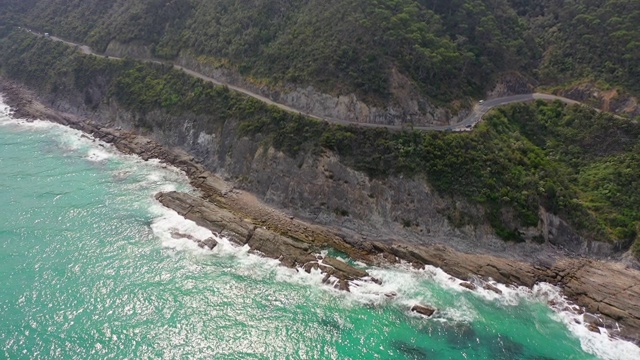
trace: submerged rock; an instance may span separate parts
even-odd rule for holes
[[[503,334],[498,334],[498,336],[492,339],[487,339],[493,356],[492,359],[503,359],[508,360],[517,359],[521,359],[525,358],[524,353],[524,345],[511,339],[511,338]]]
[[[170,233],[173,239],[187,239],[196,242],[200,248],[206,248],[211,250],[217,246],[218,242],[212,237],[210,237],[204,240],[197,239],[197,238],[189,234],[183,233],[172,229]]]
[[[464,322],[455,322],[450,324],[448,323],[442,324],[444,332],[445,338],[448,344],[454,348],[459,349],[466,349],[472,347],[477,343],[479,336],[475,329],[471,324]]]
[[[170,230],[171,237],[174,239],[186,239],[194,241],[198,241],[196,238],[191,235],[187,234],[172,230]]]
[[[431,357],[437,355],[432,349],[428,350],[424,349],[405,341],[399,340],[394,340],[391,344],[393,348],[397,350],[407,358],[414,359],[430,359],[436,357]]]

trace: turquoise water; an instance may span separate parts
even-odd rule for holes
[[[190,190],[187,179],[177,171],[155,163],[117,154],[114,150],[81,136],[78,132],[43,122],[31,124],[13,120],[0,109],[0,359],[175,359],[638,359],[640,354],[634,345],[591,333],[575,322],[581,318],[551,310],[545,303],[552,298],[563,303],[554,287],[543,285],[530,290],[503,287],[504,297],[489,292],[472,293],[459,287],[456,280],[434,268],[418,271],[404,267],[368,270],[385,281],[383,286],[363,283],[349,295],[321,285],[322,274],[310,274],[280,267],[275,260],[262,259],[224,241],[213,251],[204,251],[187,239],[174,239],[169,234],[177,229],[203,239],[212,234],[157,204],[152,195],[160,190]],[[434,305],[439,310],[432,320],[412,315],[406,310],[416,302]],[[391,301],[384,294],[393,291],[399,295]]]

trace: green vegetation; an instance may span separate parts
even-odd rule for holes
[[[248,135],[270,135],[273,146],[294,157],[303,149],[318,151],[326,149],[336,152],[344,163],[373,177],[384,177],[392,175],[423,176],[441,195],[461,197],[485,207],[487,220],[504,240],[522,241],[518,228],[538,225],[540,206],[566,219],[586,237],[616,242],[625,247],[636,238],[640,215],[640,141],[640,124],[581,107],[540,101],[533,104],[514,105],[492,112],[477,129],[470,133],[418,132],[392,132],[384,130],[334,126],[303,118],[278,121],[271,119],[243,122],[242,129]]]
[[[536,78],[546,85],[560,85],[579,80],[604,81],[640,94],[640,58],[640,2],[633,0],[361,0],[304,0],[300,1],[264,0],[243,1],[231,0],[198,1],[194,0],[4,0],[0,6],[0,33],[9,25],[26,26],[86,43],[102,52],[111,41],[147,45],[158,58],[172,59],[182,52],[204,57],[233,69],[250,78],[275,85],[286,83],[312,85],[325,92],[336,94],[354,93],[371,102],[386,102],[398,95],[398,86],[412,89],[432,102],[443,105],[470,97],[482,97],[498,74],[515,71]]]
[[[534,20],[531,24],[531,32],[536,35],[545,53],[538,71],[540,80],[548,84],[561,84],[576,79],[591,79],[595,81],[602,80],[629,89],[636,94],[640,93],[640,57],[640,2],[633,0],[550,0],[534,1],[512,0],[516,9],[521,13]]]
[[[538,224],[540,207],[565,218],[585,237],[615,242],[626,249],[637,237],[640,220],[640,125],[636,122],[593,111],[584,107],[542,102],[509,106],[492,112],[473,132],[461,133],[407,131],[393,132],[382,129],[337,126],[286,112],[253,99],[189,76],[168,66],[143,64],[132,61],[115,61],[82,55],[67,46],[18,31],[0,42],[0,72],[49,93],[87,94],[90,87],[103,87],[107,93],[102,101],[114,101],[142,119],[150,112],[160,110],[173,115],[196,114],[214,130],[230,120],[239,123],[239,134],[270,145],[292,157],[331,151],[336,153],[344,164],[375,177],[398,175],[422,178],[428,181],[441,196],[460,198],[484,208],[485,219],[504,240],[522,241],[521,228]],[[172,124],[155,123],[137,124],[151,129],[171,131]],[[93,99],[85,96],[85,106],[99,106]],[[348,216],[341,208],[336,213]]]
[[[640,58],[640,2],[633,0],[357,0],[304,0],[300,1],[262,0],[245,1],[229,0],[198,1],[194,0],[4,0],[0,6],[0,35],[7,27],[23,25],[86,43],[102,52],[111,41],[147,45],[158,58],[172,59],[182,52],[204,57],[235,70],[250,78],[277,86],[286,83],[315,87],[325,92],[336,94],[354,93],[374,104],[404,95],[397,87],[407,88],[437,104],[444,105],[471,97],[482,97],[498,74],[515,71],[535,78],[545,85],[560,85],[579,80],[604,81],[640,94]]]
[[[185,51],[229,66],[248,77],[276,85],[287,83],[313,86],[325,92],[336,94],[354,93],[371,102],[388,102],[394,95],[394,86],[406,88],[439,104],[444,104],[471,96],[481,97],[496,73],[511,70],[523,70],[539,54],[534,41],[526,36],[527,25],[504,1],[464,0],[445,1],[401,0],[309,0],[298,1],[262,0],[247,1],[225,0],[200,1],[190,0],[6,0],[7,16],[12,22],[86,43],[102,52],[111,41],[148,45],[156,57],[171,59]]]

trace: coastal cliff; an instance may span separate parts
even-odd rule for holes
[[[470,135],[430,135],[337,127],[269,107],[220,87],[215,87],[164,66],[96,58],[76,53],[73,48],[23,36],[24,48],[9,48],[2,66],[3,74],[29,86],[36,94],[21,96],[15,86],[5,85],[2,92],[15,93],[11,105],[22,111],[25,117],[47,118],[85,131],[125,152],[138,154],[146,159],[156,157],[180,167],[189,174],[196,188],[204,189],[206,199],[242,189],[256,195],[259,211],[236,198],[221,205],[240,219],[234,233],[250,244],[258,226],[267,226],[274,234],[257,237],[280,245],[263,247],[264,242],[253,242],[255,250],[279,259],[289,249],[293,253],[284,263],[294,267],[310,264],[313,251],[328,245],[368,263],[375,263],[376,254],[385,259],[400,258],[415,264],[433,264],[462,279],[489,278],[505,283],[530,286],[539,280],[568,286],[568,295],[590,311],[599,312],[626,325],[622,336],[637,339],[638,319],[633,291],[621,277],[634,278],[638,273],[621,265],[591,260],[564,259],[564,255],[619,259],[630,246],[629,242],[601,242],[585,235],[590,233],[588,225],[581,232],[556,212],[545,209],[564,206],[585,223],[590,215],[566,200],[562,182],[535,184],[533,188],[519,188],[510,181],[527,157],[540,180],[552,180],[554,167],[540,168],[540,150],[524,147],[523,156],[501,160],[493,151],[509,156],[527,141],[515,132],[505,132],[507,120],[496,117],[490,125]],[[429,163],[409,151],[414,144],[406,140],[444,144],[443,149],[460,152]],[[585,284],[592,273],[582,269],[592,269],[621,280],[612,289],[575,285],[571,279],[579,278],[578,284]],[[194,201],[165,194],[159,197],[176,210]],[[472,154],[489,161],[490,166],[503,173],[489,172],[463,156]],[[203,225],[230,221],[231,215],[192,218]],[[484,185],[501,189],[514,186],[512,193],[485,192]],[[633,140],[632,133],[606,150],[612,151]],[[468,148],[489,139],[496,144],[494,148]],[[310,223],[323,226],[306,234],[293,234],[298,229],[308,229]],[[543,194],[541,204],[530,204],[538,187]],[[532,109],[515,107],[511,117],[529,119],[516,113]],[[491,202],[477,200],[482,196],[497,198]],[[621,228],[620,236],[629,239],[627,229]],[[184,156],[169,155],[177,147]],[[283,209],[277,217],[269,209]],[[447,179],[433,177],[433,173],[443,174]],[[361,150],[346,146],[362,144]],[[521,125],[520,132],[533,131]],[[494,184],[503,175],[504,184]],[[621,304],[612,298],[626,298]],[[226,228],[212,229],[223,234]],[[457,168],[470,170],[457,174]]]
[[[364,239],[386,241],[399,239],[417,244],[445,244],[461,251],[483,252],[528,260],[533,252],[535,258],[545,259],[558,255],[560,250],[573,255],[586,255],[604,258],[621,255],[612,244],[584,239],[562,219],[541,209],[539,224],[520,230],[530,239],[538,235],[546,241],[506,242],[500,238],[490,224],[486,223],[487,209],[469,202],[461,196],[444,197],[431,186],[426,178],[397,175],[374,177],[346,165],[337,154],[327,150],[300,152],[294,156],[277,149],[259,134],[255,137],[243,136],[242,123],[231,119],[213,124],[206,116],[184,113],[177,116],[157,108],[142,114],[130,111],[109,98],[109,90],[96,77],[82,93],[62,94],[48,93],[43,96],[47,104],[57,110],[88,117],[105,126],[127,129],[146,136],[166,146],[180,148],[188,152],[207,169],[232,183],[234,187],[254,193],[267,204],[287,210],[293,215],[325,225],[336,226]],[[518,220],[507,214],[504,218],[518,228]]]
[[[488,281],[492,280],[507,284],[529,286],[541,281],[559,285],[567,296],[585,309],[574,308],[567,311],[586,311],[603,315],[587,319],[584,325],[595,331],[604,327],[613,336],[619,336],[636,342],[640,341],[640,313],[639,294],[640,272],[615,263],[584,259],[557,258],[539,259],[530,262],[488,255],[466,254],[442,245],[415,244],[404,240],[391,240],[381,241],[360,236],[346,227],[323,227],[294,217],[264,204],[244,191],[238,190],[196,162],[193,156],[179,149],[171,149],[145,137],[126,130],[117,130],[128,121],[123,113],[113,113],[117,122],[108,127],[80,116],[51,109],[37,100],[37,96],[18,85],[2,80],[0,90],[21,118],[44,118],[81,130],[115,146],[121,151],[138,155],[145,159],[158,158],[179,168],[189,175],[192,185],[201,191],[203,199],[180,193],[164,193],[157,196],[158,200],[195,222],[231,239],[239,244],[246,244],[263,255],[279,259],[283,265],[308,269],[322,269],[327,283],[348,292],[351,280],[379,281],[365,273],[331,258],[319,259],[311,255],[321,249],[330,247],[343,251],[354,259],[383,266],[401,259],[410,262],[415,266],[434,265],[462,280],[469,280],[459,284],[472,290],[479,286],[495,290]],[[69,103],[58,102],[57,106],[70,108]],[[205,241],[202,246],[216,246]]]
[[[85,2],[81,5],[63,2],[10,0],[0,6],[0,90],[17,115],[30,119],[48,119],[81,131],[126,153],[174,165],[186,173],[196,193],[165,192],[156,194],[157,201],[182,216],[256,254],[278,260],[280,264],[300,271],[324,273],[323,284],[346,292],[366,282],[381,282],[363,270],[325,254],[330,248],[368,265],[436,266],[452,276],[451,282],[470,291],[490,291],[503,296],[495,281],[514,288],[544,282],[558,286],[573,304],[548,302],[556,311],[572,313],[581,327],[640,343],[640,148],[640,131],[637,78],[640,72],[636,42],[638,6],[611,1],[598,5],[517,4],[463,1],[464,6],[451,2],[316,1],[240,3],[179,1]],[[416,132],[412,126],[435,125],[445,127],[465,118],[472,104],[509,94],[532,93],[541,88],[579,101],[583,106],[544,101],[493,108],[475,127],[459,132]],[[364,124],[393,125],[398,129],[344,126],[317,120],[313,117]],[[218,245],[213,237],[202,240],[178,232],[170,236],[187,239],[211,250]],[[418,305],[418,312],[428,316],[438,309]],[[61,39],[91,46],[99,55],[94,57],[87,48]],[[230,86],[217,86],[207,76]],[[381,294],[392,301],[397,293]]]

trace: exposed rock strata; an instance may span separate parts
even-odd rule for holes
[[[558,282],[562,287],[565,294],[577,303],[585,307],[586,311],[592,313],[600,313],[606,317],[605,328],[615,328],[613,321],[618,323],[623,328],[622,335],[636,340],[640,339],[640,272],[626,268],[623,264],[609,263],[591,260],[574,260],[564,259],[551,266],[550,273],[554,275],[554,279],[560,278]],[[549,277],[547,281],[553,281]]]
[[[286,85],[279,88],[256,84],[247,80],[236,72],[225,68],[209,65],[184,51],[176,60],[177,64],[213,78],[224,83],[241,87],[279,103],[289,106],[302,112],[323,118],[363,123],[416,126],[454,124],[467,115],[468,109],[454,116],[449,110],[434,107],[425,98],[421,96],[408,79],[394,70],[391,77],[393,101],[385,106],[369,104],[359,99],[354,94],[335,95],[323,93],[312,87],[299,87],[292,84]],[[134,49],[126,49],[121,55],[133,53]]]
[[[348,166],[335,154],[325,150],[322,154],[302,151],[294,158],[263,144],[261,136],[250,138],[239,136],[241,120],[213,121],[205,115],[196,115],[188,113],[171,114],[159,109],[143,113],[137,113],[125,110],[109,95],[109,86],[98,76],[80,92],[74,87],[61,88],[54,92],[42,88],[47,104],[58,110],[92,118],[97,126],[119,127],[143,134],[168,147],[180,147],[200,162],[204,168],[217,174],[242,189],[255,194],[261,201],[317,223],[332,226],[337,225],[349,232],[348,241],[368,241],[372,239],[401,239],[418,244],[442,243],[464,252],[485,252],[500,256],[528,259],[532,256],[543,259],[557,254],[560,246],[572,255],[584,255],[604,258],[621,256],[611,244],[590,242],[575,235],[569,226],[560,233],[571,236],[543,236],[549,239],[543,245],[531,240],[563,224],[555,221],[540,222],[537,226],[525,229],[527,242],[522,244],[506,243],[497,237],[491,226],[487,223],[483,208],[460,198],[443,197],[432,189],[424,178],[412,178],[399,175],[382,178],[372,178]],[[273,216],[264,210],[258,217],[268,224],[273,223]],[[565,239],[578,240],[579,246],[564,247],[561,240]],[[510,219],[501,219],[512,229],[520,224],[510,215]],[[68,78],[60,81],[74,81]]]
[[[616,263],[583,259],[542,259],[534,263],[480,254],[463,253],[442,245],[417,245],[394,241],[374,241],[354,238],[353,233],[347,233],[298,220],[263,205],[248,194],[238,191],[194,161],[194,157],[182,150],[168,149],[151,140],[129,132],[111,129],[75,116],[54,111],[44,106],[21,88],[4,83],[0,90],[6,97],[8,104],[15,108],[19,117],[48,119],[81,130],[115,146],[120,151],[137,154],[145,159],[156,158],[176,166],[188,174],[194,187],[202,191],[202,198],[180,193],[158,195],[167,205],[187,217],[229,237],[239,243],[249,245],[268,256],[282,258],[284,265],[301,266],[310,271],[316,265],[321,266],[315,257],[310,256],[310,251],[323,247],[333,247],[346,253],[353,258],[371,264],[394,262],[399,258],[419,266],[433,265],[462,280],[470,280],[479,277],[507,284],[531,286],[540,281],[560,285],[566,295],[588,311],[603,314],[604,325],[622,337],[640,342],[640,272]],[[335,283],[340,288],[347,291],[349,275],[343,271],[342,279]],[[622,326],[619,332],[614,325],[616,322]],[[327,273],[326,278],[327,283],[332,275]]]
[[[584,83],[564,89],[555,90],[554,94],[576,100],[590,105],[599,109],[621,115],[625,115],[631,117],[640,116],[640,106],[639,99],[627,93],[619,92],[616,88],[604,90],[598,88],[597,85],[590,83]]]
[[[374,281],[368,278],[368,272],[353,267],[339,260],[329,257],[324,257],[321,263],[318,262],[315,253],[319,252],[325,243],[314,241],[314,237],[308,232],[303,241],[293,237],[289,231],[284,235],[260,226],[257,221],[241,217],[223,208],[225,200],[217,202],[223,206],[216,205],[211,201],[185,193],[177,192],[157,193],[156,199],[169,208],[174,210],[186,218],[240,245],[247,245],[254,251],[268,257],[280,260],[281,264],[294,268],[304,268],[306,272],[314,268],[319,269],[327,275],[335,277],[338,281],[335,285],[341,290],[349,291],[348,281],[363,279]],[[215,191],[214,196],[219,196],[219,192]],[[206,181],[202,183],[210,183]]]
[[[410,80],[394,69],[390,77],[392,100],[387,104],[372,104],[364,101],[353,94],[330,94],[324,93],[310,86],[304,87],[288,84],[277,87],[258,84],[247,79],[234,70],[210,64],[205,58],[195,56],[184,50],[174,61],[177,65],[210,77],[221,83],[240,87],[254,93],[302,112],[322,118],[362,123],[408,126],[443,125],[454,124],[468,115],[469,109],[464,109],[455,115],[450,110],[433,106],[415,87]],[[140,44],[124,44],[113,40],[107,47],[104,54],[108,56],[146,60],[153,60],[151,48]]]

